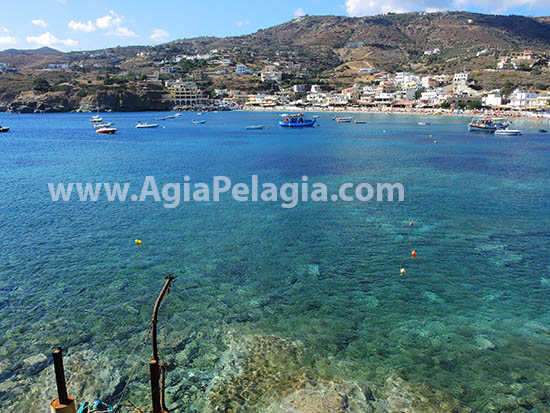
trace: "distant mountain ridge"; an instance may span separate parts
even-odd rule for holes
[[[42,47],[37,49],[8,49],[0,52],[0,56],[6,55],[21,54],[47,55],[64,54],[64,53],[60,51],[50,47]]]

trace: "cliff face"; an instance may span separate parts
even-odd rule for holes
[[[103,111],[125,112],[142,111],[162,111],[170,109],[170,103],[161,101],[161,91],[122,91],[118,92],[110,91],[102,91],[94,95],[88,96],[83,98],[69,92],[50,92],[39,94],[32,92],[23,92],[14,100],[3,105],[7,111],[15,113],[46,113],[69,112],[88,112],[95,111],[98,106]]]

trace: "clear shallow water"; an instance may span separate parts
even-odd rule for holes
[[[137,356],[123,363],[144,338],[155,299],[168,272],[178,279],[162,313],[161,351],[174,367],[168,378],[175,384],[192,372],[205,376],[204,384],[216,376],[228,331],[269,334],[303,343],[309,355],[306,362],[322,374],[365,382],[380,382],[392,371],[446,393],[483,412],[509,402],[519,410],[550,411],[549,373],[550,281],[550,135],[536,134],[539,124],[517,121],[513,124],[526,132],[522,137],[498,138],[466,133],[467,119],[431,118],[432,126],[418,126],[419,116],[355,115],[369,122],[365,125],[338,125],[325,114],[319,119],[321,127],[302,131],[284,130],[276,127],[276,113],[206,113],[206,125],[191,125],[196,113],[161,123],[164,129],[134,130],[137,120],[151,121],[155,114],[106,114],[103,119],[115,122],[119,130],[115,136],[98,136],[90,127],[87,114],[39,115],[0,115],[0,124],[13,128],[11,133],[0,135],[2,192],[0,199],[0,331],[0,412],[17,408],[34,411],[55,396],[42,394],[36,382],[52,379],[47,370],[18,363],[62,344],[68,355],[84,353],[112,375],[98,383],[98,395],[112,396],[131,373]],[[249,182],[251,174],[259,174],[261,182],[299,182],[303,174],[334,189],[343,182],[402,182],[406,190],[404,203],[304,203],[293,209],[282,209],[278,203],[239,203],[224,197],[220,203],[186,203],[171,211],[157,203],[51,202],[47,182],[129,182],[138,189],[146,175],[154,175],[158,183],[181,182],[186,174],[194,181],[209,182],[214,175],[227,175],[234,182]],[[128,399],[144,405],[147,395],[147,347],[130,386]],[[206,384],[182,388],[173,398],[194,393],[193,404],[199,410]],[[269,125],[268,131],[244,131],[245,125]],[[411,249],[418,250],[418,258],[410,260]],[[400,277],[399,268],[407,268],[407,277]],[[136,237],[145,242],[137,248]]]

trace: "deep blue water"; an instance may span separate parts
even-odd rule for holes
[[[148,113],[104,114],[104,120],[116,122],[116,136],[95,135],[87,114],[0,115],[0,124],[11,127],[10,133],[0,135],[0,238],[0,411],[35,409],[56,395],[43,395],[36,382],[52,379],[51,367],[26,370],[18,363],[61,344],[69,355],[86,350],[124,379],[131,373],[124,360],[145,337],[153,304],[167,273],[175,274],[176,283],[162,312],[162,349],[173,365],[172,381],[191,369],[213,376],[229,330],[267,334],[302,342],[311,354],[310,364],[323,374],[360,381],[380,382],[392,370],[415,382],[424,383],[484,412],[498,398],[509,399],[543,411],[550,411],[550,339],[550,135],[537,133],[539,123],[515,120],[514,126],[524,130],[523,137],[503,138],[467,133],[467,119],[394,115],[355,115],[367,125],[338,124],[322,113],[319,127],[300,131],[279,129],[277,113],[234,113],[206,113],[204,126],[190,123],[199,116],[187,113],[152,130],[135,130],[134,125],[161,115]],[[137,193],[146,175],[154,176],[159,186],[191,176],[192,182],[211,182],[213,176],[223,175],[235,182],[249,182],[253,173],[263,182],[300,182],[303,175],[334,190],[343,182],[402,183],[405,188],[405,202],[306,202],[292,209],[281,208],[280,203],[232,201],[226,194],[220,202],[188,202],[170,210],[151,200],[140,202],[51,202],[48,182],[129,182]],[[130,388],[130,398],[146,397],[148,347],[136,373],[141,382]],[[196,357],[181,363],[178,356],[190,342],[198,348]],[[266,131],[245,131],[246,125],[266,124]],[[428,126],[418,126],[419,119],[433,122]],[[487,339],[495,348],[482,348]],[[416,259],[409,258],[413,249],[419,253]]]

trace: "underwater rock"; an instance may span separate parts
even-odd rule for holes
[[[471,413],[470,409],[462,407],[459,401],[453,399],[441,392],[433,390],[422,384],[412,384],[392,372],[386,379],[384,385],[378,387],[368,383],[361,383],[335,378],[321,377],[319,373],[307,363],[306,349],[303,344],[271,336],[248,336],[232,333],[229,338],[228,349],[222,358],[217,377],[213,380],[207,391],[207,405],[204,412],[319,413]]]
[[[447,412],[458,413],[460,412],[469,413],[473,411],[468,408],[462,407],[459,401],[451,399],[441,392],[430,389],[426,386],[421,384],[411,384],[395,374],[391,374],[386,380],[385,387],[381,392],[386,395],[373,403],[376,409],[375,413],[438,413]]]
[[[496,348],[495,344],[494,344],[485,337],[482,335],[476,335],[474,339],[476,345],[479,349],[484,350],[493,350]]]
[[[367,400],[365,395],[360,387],[355,383],[333,382],[319,381],[313,384],[307,384],[305,388],[294,391],[280,402],[275,402],[265,410],[265,413],[368,413],[375,412],[374,408]]]
[[[550,331],[550,329],[537,322],[533,321],[528,322],[523,325],[539,334],[548,334]]]
[[[443,299],[434,293],[432,292],[427,291],[423,293],[423,296],[428,299],[428,301],[432,302],[433,303],[438,303],[440,304],[445,303],[444,299]]]
[[[44,368],[47,364],[48,359],[44,354],[40,353],[40,354],[35,355],[25,359],[22,362],[22,368],[26,373],[31,374],[35,374]]]
[[[545,278],[541,278],[540,283],[541,286],[544,287],[550,287],[550,279]]]

